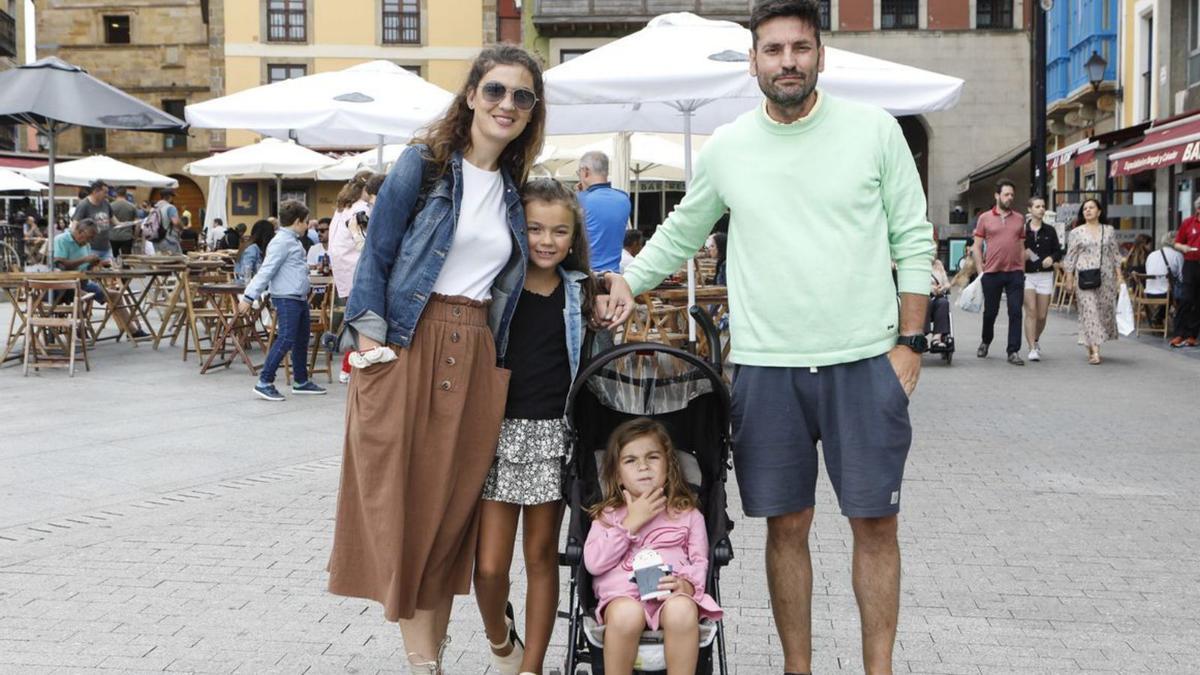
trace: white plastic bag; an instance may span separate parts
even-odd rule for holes
[[[984,298],[981,284],[982,274],[964,288],[957,302],[958,308],[968,312],[978,313],[983,310]]]
[[[1127,286],[1121,282],[1119,296],[1116,309],[1116,320],[1119,333],[1124,336],[1129,336],[1135,332],[1136,326],[1133,309]]]

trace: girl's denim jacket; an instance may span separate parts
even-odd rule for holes
[[[566,341],[572,382],[578,374],[584,335],[584,321],[582,313],[582,282],[588,275],[584,272],[564,269],[561,265],[558,270],[565,288],[565,296],[564,317],[566,332]]]
[[[462,154],[456,151],[445,175],[433,182],[419,211],[414,213],[424,180],[426,145],[413,145],[404,150],[383,183],[374,206],[345,313],[348,331],[342,331],[342,349],[354,349],[353,339],[360,333],[381,343],[408,347],[452,244],[462,200]],[[507,217],[514,243],[510,257],[493,283],[488,321],[494,337],[497,357],[502,363],[506,350],[509,326],[524,283],[528,254],[525,216],[518,190],[507,170],[501,168]]]

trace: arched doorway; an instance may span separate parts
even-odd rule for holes
[[[201,223],[202,212],[206,205],[206,199],[201,189],[193,179],[185,175],[179,174],[169,174],[178,182],[178,186],[175,190],[174,204],[181,214],[186,210],[192,214],[192,227],[197,228]],[[151,204],[156,203],[159,198],[160,190],[156,189],[151,192]]]
[[[915,161],[921,179],[922,187],[928,201],[929,193],[928,173],[929,151],[929,136],[924,120],[919,116],[903,116],[897,118],[907,143]]]

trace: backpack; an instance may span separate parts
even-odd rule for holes
[[[141,229],[143,238],[154,243],[160,243],[166,236],[166,229],[163,225],[162,210],[155,205],[150,211],[146,218],[142,221]]]

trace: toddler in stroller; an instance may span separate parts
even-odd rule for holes
[[[588,510],[594,521],[584,549],[584,560],[599,601],[595,616],[605,627],[605,672],[613,673],[632,671],[644,627],[664,633],[665,663],[671,673],[694,673],[698,657],[699,619],[720,620],[722,613],[715,600],[704,592],[707,577],[709,548],[703,517],[697,509],[697,499],[686,484],[668,434],[663,425],[643,417],[622,424],[614,431],[604,456],[600,475],[606,498]],[[644,558],[650,565],[638,564]]]
[[[733,558],[726,507],[726,483],[729,460],[729,395],[718,364],[667,345],[634,342],[617,345],[591,358],[581,369],[568,398],[567,417],[571,450],[566,468],[565,486],[570,518],[563,560],[570,568],[568,646],[564,674],[660,673],[673,661],[670,671],[701,675],[726,671],[720,603],[720,572]],[[643,485],[637,476],[624,478],[615,453],[608,462],[610,439],[617,454],[626,447],[632,467],[660,463],[662,476]],[[689,637],[675,631],[676,622],[668,614],[677,608],[690,610],[689,621],[679,622]],[[650,600],[665,575],[662,591],[689,596],[681,600]],[[681,669],[675,661],[674,646],[688,653]],[[636,541],[622,533],[636,524]],[[701,324],[705,331],[715,333],[709,321]]]

